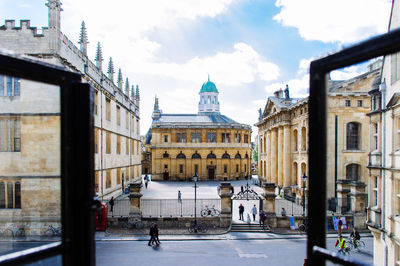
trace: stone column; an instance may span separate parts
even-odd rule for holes
[[[277,181],[277,155],[278,149],[277,140],[277,129],[273,129],[271,133],[271,145],[272,143],[271,152],[271,159],[270,157],[271,165],[271,181],[274,183],[278,182]]]
[[[220,222],[220,226],[222,227],[226,227],[230,226],[232,219],[232,202],[231,198],[233,194],[231,191],[232,191],[232,187],[230,183],[228,182],[224,182],[220,183],[220,191],[219,195],[221,199],[221,207]]]
[[[272,227],[276,227],[277,225],[276,215],[275,208],[275,196],[276,198],[275,189],[276,185],[273,183],[266,182],[262,184],[264,191],[265,192],[261,195],[264,197],[263,202],[263,211],[266,213],[267,217],[266,223]]]
[[[290,127],[287,125],[284,126],[283,135],[283,154],[284,152],[283,159],[283,185],[284,187],[288,187],[293,184],[291,181],[291,165],[290,152],[291,146],[290,139],[291,141],[290,134]]]
[[[366,227],[365,221],[367,219],[365,210],[366,206],[366,201],[367,193],[365,193],[365,190],[366,184],[362,182],[354,182],[350,183],[350,193],[349,193],[351,200],[351,211],[353,214],[353,220],[354,226],[361,229],[365,229]]]
[[[343,214],[347,212],[347,208],[348,204],[351,204],[348,201],[348,197],[350,190],[350,180],[341,179],[337,181],[338,204],[336,212]]]
[[[129,216],[135,218],[141,219],[141,207],[140,200],[143,195],[140,192],[142,185],[142,181],[140,180],[141,181],[135,182],[130,184],[130,192],[129,196],[130,200],[130,209]]]
[[[266,178],[267,182],[271,182],[271,132],[269,129],[267,132],[267,151],[266,149],[267,154],[266,159],[267,159],[266,168]]]
[[[278,129],[278,139],[277,141],[278,145],[278,149],[277,153],[278,157],[278,186],[283,186],[283,151],[283,145],[284,141],[283,134],[283,128],[281,125]]]

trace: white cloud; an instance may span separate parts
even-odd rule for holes
[[[330,74],[331,79],[334,80],[347,80],[362,74],[363,73],[365,73],[365,69],[359,66],[351,66],[343,69],[332,71]]]
[[[332,42],[349,43],[359,41],[374,35],[387,32],[391,5],[391,0],[317,0],[305,0],[301,1],[295,0],[277,0],[275,5],[281,8],[280,13],[275,16],[274,19],[285,26],[297,27],[302,38],[309,40],[316,40],[324,42]]]

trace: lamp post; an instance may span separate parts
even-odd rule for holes
[[[196,205],[197,199],[197,184],[198,178],[197,173],[196,171],[193,177],[193,179],[195,183],[194,187],[195,189],[194,203],[195,201],[194,215],[195,219],[194,224],[194,232],[197,233],[197,216],[196,211],[197,213],[196,207],[197,203]]]
[[[305,199],[305,193],[306,185],[307,177],[305,173],[304,173],[302,177],[302,179],[303,187],[302,185],[303,191],[303,223],[305,226],[305,208],[306,204]]]

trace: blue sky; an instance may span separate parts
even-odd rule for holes
[[[141,134],[145,134],[150,126],[155,94],[159,97],[160,107],[164,113],[197,113],[198,93],[208,74],[219,90],[221,113],[239,122],[252,125],[257,121],[259,107],[263,109],[267,99],[273,92],[289,84],[291,97],[307,97],[308,79],[307,70],[310,61],[375,35],[386,32],[390,13],[391,1],[385,0],[218,0],[139,0],[88,0],[84,1],[64,0],[61,25],[62,32],[77,45],[81,23],[85,21],[89,39],[88,58],[94,60],[97,41],[101,43],[104,58],[103,69],[107,69],[109,57],[113,58],[115,69],[121,68],[124,79],[128,77],[131,84],[139,84],[141,96]],[[0,5],[0,25],[6,19],[31,19],[31,25],[40,28],[48,25],[46,0],[1,0]],[[335,79],[349,78],[363,72],[363,67],[352,67],[332,74]],[[253,137],[258,133],[253,126]]]

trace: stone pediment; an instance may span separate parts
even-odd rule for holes
[[[270,98],[268,98],[262,117],[265,117],[270,115],[281,111],[281,108]]]
[[[395,92],[389,101],[386,107],[387,108],[389,109],[398,104],[399,104],[400,97],[400,93],[398,92],[396,92],[396,94]]]

